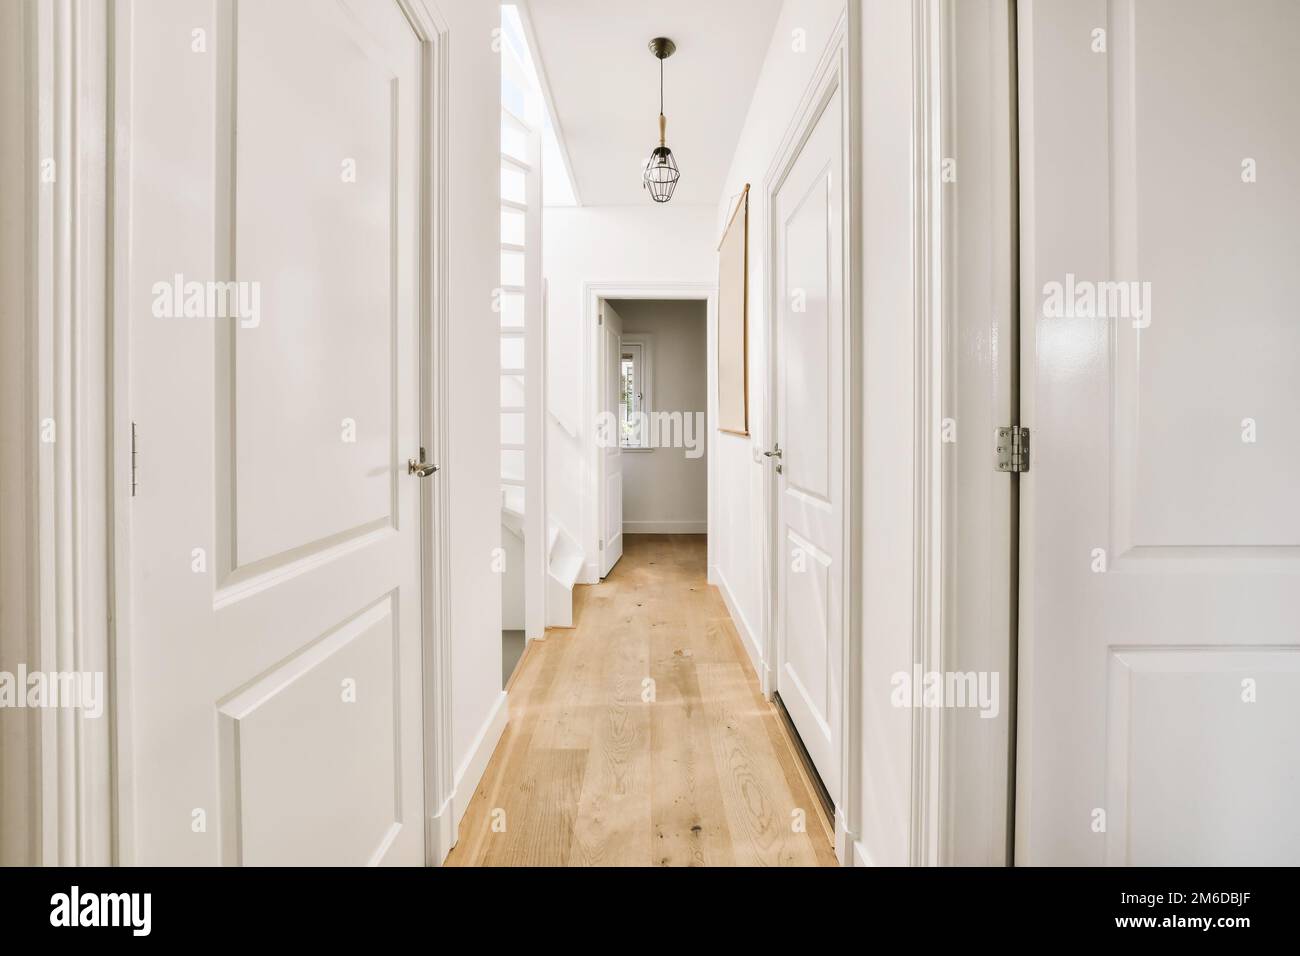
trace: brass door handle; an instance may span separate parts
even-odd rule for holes
[[[414,458],[408,459],[408,473],[421,478],[429,477],[438,471],[437,465],[426,462],[426,450],[421,446],[418,460]]]

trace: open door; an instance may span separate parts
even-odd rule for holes
[[[602,405],[601,426],[598,438],[602,446],[600,479],[604,502],[601,518],[600,557],[601,578],[606,576],[623,553],[622,423],[621,365],[622,357],[622,320],[609,301],[601,300],[599,314],[601,350],[601,387]]]

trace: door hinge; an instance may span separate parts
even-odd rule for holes
[[[605,546],[605,543],[603,538],[599,540],[599,550],[603,550]]]
[[[999,472],[1024,473],[1030,471],[1030,429],[1019,426],[1005,426],[996,429],[996,467]]]
[[[130,453],[131,475],[131,497],[136,496],[138,488],[138,435],[136,422],[131,422],[131,444]]]
[[[603,325],[603,311],[598,313],[598,326]]]

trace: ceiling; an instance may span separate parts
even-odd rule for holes
[[[652,202],[640,183],[642,164],[658,141],[659,64],[646,45],[655,36],[667,36],[676,42],[677,52],[665,62],[664,87],[667,141],[682,171],[672,204],[716,204],[720,199],[726,174],[778,16],[780,0],[531,0],[526,4],[533,28],[533,54],[553,99],[553,119],[570,159],[579,198],[583,205],[626,205]]]

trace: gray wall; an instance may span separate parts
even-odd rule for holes
[[[624,337],[641,333],[650,335],[651,365],[650,377],[652,412],[706,413],[707,405],[707,347],[706,304],[700,301],[649,300],[618,300],[614,304],[623,321]],[[692,433],[704,455],[688,459],[685,448],[657,448],[646,451],[625,451],[623,458],[624,492],[623,511],[625,532],[680,533],[707,531],[707,428],[698,428]]]

